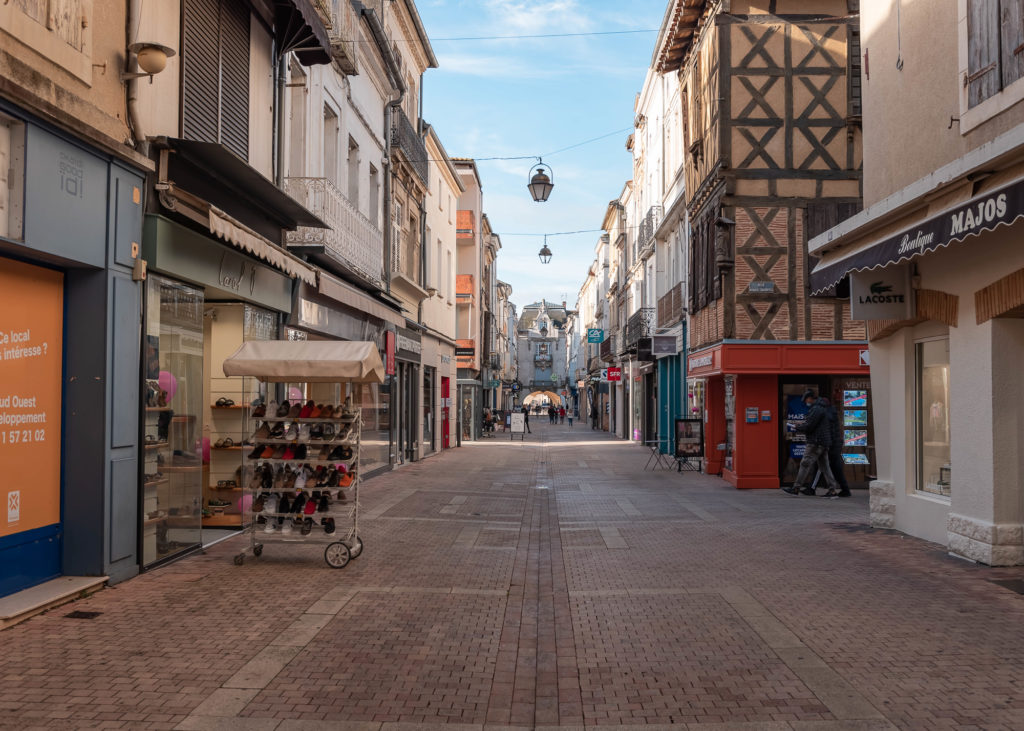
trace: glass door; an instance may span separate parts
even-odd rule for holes
[[[143,399],[144,409],[142,515],[141,540],[143,566],[149,566],[200,544],[203,485],[205,470],[202,459],[203,409],[203,325],[204,297],[202,291],[157,275],[150,275],[146,283],[146,308]]]

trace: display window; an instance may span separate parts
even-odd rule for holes
[[[145,414],[144,421],[142,515],[142,564],[148,566],[200,544],[204,467],[202,458],[204,331],[203,327],[204,299],[202,291],[157,275],[149,275],[146,284],[146,309],[143,399]]]
[[[949,338],[945,337],[915,343],[916,399],[916,439],[917,489],[922,492],[948,497],[951,495],[951,434],[949,417],[950,377]]]
[[[436,442],[434,418],[434,409],[436,398],[435,390],[436,374],[436,369],[432,367],[424,367],[423,384],[423,448],[425,454],[430,454],[436,451]]]

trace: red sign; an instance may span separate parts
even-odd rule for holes
[[[391,331],[385,331],[385,345],[386,355],[385,370],[387,375],[394,375],[396,371],[396,334]]]
[[[609,367],[607,370],[607,380],[610,382],[618,382],[622,380],[621,375],[621,367]]]

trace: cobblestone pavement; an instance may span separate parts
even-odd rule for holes
[[[269,545],[261,558],[233,566],[242,537],[0,632],[0,727],[302,730],[452,728],[686,724],[693,729],[1024,729],[1024,597],[992,582],[1024,578],[1022,569],[986,569],[947,557],[940,547],[866,526],[866,494],[839,501],[788,497],[777,491],[736,491],[715,477],[643,470],[647,452],[586,428],[544,425],[534,419],[534,433],[522,444],[502,435],[402,468],[366,483],[363,493],[365,553],[340,572],[326,568],[318,548]],[[92,620],[67,618],[72,609],[100,613]]]

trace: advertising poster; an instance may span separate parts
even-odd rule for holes
[[[792,434],[798,434],[795,430],[795,425],[801,422],[806,418],[809,408],[799,395],[791,395],[787,397],[786,414],[786,431]]]
[[[844,446],[849,447],[867,447],[868,435],[867,430],[844,430]]]
[[[844,390],[843,402],[844,408],[862,409],[867,408],[867,391],[859,390]]]
[[[521,434],[525,432],[525,415],[520,412],[513,412],[511,415],[510,427],[513,434],[517,433]]]
[[[698,458],[703,456],[703,423],[701,419],[675,419],[675,426],[676,435],[675,444],[675,457],[680,458]]]
[[[842,457],[844,464],[865,465],[870,464],[866,454],[850,453],[843,453]]]
[[[867,427],[867,410],[845,410],[843,414],[843,424],[847,427]]]
[[[0,496],[3,500],[0,516],[0,538],[60,522],[60,484],[63,274],[6,259],[0,271],[0,475]]]

